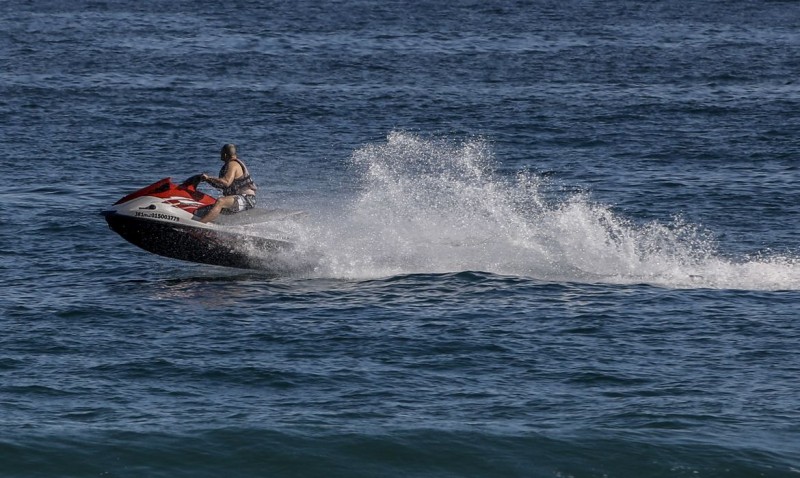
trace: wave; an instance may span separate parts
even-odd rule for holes
[[[763,255],[733,259],[722,254],[710,231],[677,217],[667,223],[656,221],[640,224],[613,211],[611,207],[592,200],[590,194],[562,188],[544,176],[523,169],[511,175],[498,173],[490,144],[480,137],[463,140],[424,138],[408,132],[390,132],[385,142],[367,145],[353,152],[351,163],[358,191],[354,198],[337,205],[323,205],[311,221],[292,223],[290,233],[299,238],[301,257],[285,258],[284,270],[294,267],[313,277],[367,279],[414,273],[441,273],[474,270],[543,280],[622,284],[644,283],[672,288],[712,288],[766,290],[800,289],[800,259],[790,255]]]
[[[610,437],[600,438],[588,433],[575,437],[556,437],[535,433],[503,434],[477,431],[416,429],[341,433],[297,432],[252,428],[224,427],[205,430],[153,431],[123,430],[73,434],[63,432],[34,436],[29,433],[9,439],[0,438],[0,456],[7,474],[17,476],[167,476],[171,477],[262,476],[345,476],[349,477],[396,476],[430,477],[451,476],[487,477],[492,476],[631,476],[650,477],[673,476],[788,476],[797,473],[797,462],[790,455],[746,447],[721,445],[695,440],[688,443],[669,439],[647,440],[635,434],[606,433]]]

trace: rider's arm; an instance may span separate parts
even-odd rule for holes
[[[236,174],[240,169],[241,171],[241,166],[236,162],[231,161],[224,176],[219,178],[211,177],[206,174],[203,175],[203,179],[210,184],[215,187],[220,188],[225,188],[230,186],[233,182],[235,180]]]

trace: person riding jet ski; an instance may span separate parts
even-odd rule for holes
[[[218,177],[212,177],[205,173],[194,177],[198,182],[205,181],[213,187],[222,190],[222,195],[204,216],[199,220],[203,223],[208,223],[217,218],[223,211],[235,213],[247,210],[256,207],[256,195],[257,187],[244,163],[237,157],[236,146],[232,144],[225,144],[221,150],[221,159],[224,163]]]

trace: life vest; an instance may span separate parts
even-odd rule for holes
[[[230,186],[222,189],[222,196],[245,195],[255,195],[257,187],[250,174],[245,164],[240,159],[233,159],[227,163],[220,169],[219,177],[224,177],[227,169],[231,161],[237,161],[241,166],[243,170],[243,175],[232,182]]]

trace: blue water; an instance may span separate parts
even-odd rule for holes
[[[800,85],[800,3],[785,1],[687,1],[383,2],[348,0],[333,2],[11,1],[0,8],[0,146],[4,185],[0,197],[0,476],[588,477],[798,476],[800,472]],[[199,172],[217,172],[219,147],[233,141],[259,184],[260,206],[307,210],[307,214],[248,232],[291,236],[297,248],[265,270],[243,271],[182,262],[147,254],[111,232],[97,213],[124,195],[168,175],[180,180]]]

